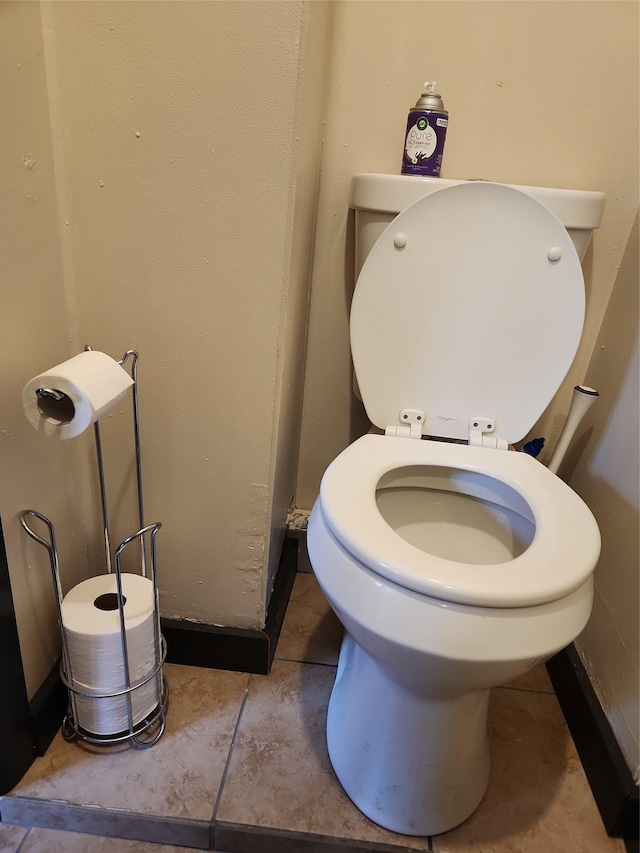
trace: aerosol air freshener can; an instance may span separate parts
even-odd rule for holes
[[[436,82],[426,82],[424,91],[414,107],[409,111],[401,174],[439,177],[440,173],[448,121],[448,113],[445,109],[442,97],[434,92]]]

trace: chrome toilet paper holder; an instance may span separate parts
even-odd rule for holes
[[[77,739],[93,745],[110,746],[129,743],[136,748],[143,749],[153,746],[162,736],[165,730],[169,691],[162,669],[166,656],[166,642],[161,632],[158,588],[156,538],[162,523],[145,524],[142,474],[137,373],[139,353],[129,349],[118,363],[123,367],[131,359],[132,396],[138,520],[139,529],[121,541],[112,554],[110,540],[107,494],[99,419],[93,423],[100,491],[106,572],[115,574],[116,595],[120,626],[120,644],[124,682],[122,689],[108,692],[97,692],[74,680],[68,639],[62,617],[63,592],[60,576],[59,558],[54,525],[47,517],[33,509],[24,510],[20,515],[21,525],[32,539],[46,549],[49,557],[56,602],[57,618],[61,639],[60,676],[68,691],[69,705],[62,723],[62,735],[67,740]],[[139,544],[141,575],[151,580],[153,591],[153,609],[154,659],[149,665],[149,671],[132,683],[129,667],[129,653],[125,620],[122,575],[122,553],[137,540]],[[93,733],[83,728],[78,721],[77,699],[81,696],[96,700],[124,698],[128,723],[126,730],[106,735]],[[132,699],[132,692],[143,686],[155,679],[157,706],[143,719],[135,723]],[[47,528],[48,539],[40,535],[28,523],[35,518]],[[59,391],[44,388],[37,391],[55,398]],[[86,346],[84,351],[90,351],[92,347]]]

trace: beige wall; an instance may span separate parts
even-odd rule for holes
[[[2,484],[3,511],[23,654],[32,692],[56,651],[32,641],[30,627],[34,580],[25,579],[25,538],[17,525],[16,512],[29,503],[88,535],[96,529],[95,476],[87,473],[88,443],[45,444],[21,416],[19,391],[29,377],[77,352],[86,343],[119,358],[129,346],[140,350],[140,396],[147,519],[164,523],[158,540],[162,613],[166,616],[247,628],[261,627],[295,483],[310,264],[315,208],[329,6],[293,1],[233,2],[71,2],[2,4],[7,45],[3,110],[15,121],[1,165],[10,174],[8,212],[4,225],[3,287],[14,322],[3,343],[4,431],[22,451],[11,458]],[[103,422],[113,542],[137,527],[125,481],[132,457],[125,406]],[[48,502],[45,483],[64,467],[69,507]],[[84,574],[102,570],[98,543],[74,552]],[[42,473],[28,490],[23,484],[37,458]],[[48,588],[46,555],[36,551],[35,560]],[[28,197],[27,185],[40,179],[38,203]],[[87,495],[81,508],[72,503],[78,487]],[[39,164],[32,169],[23,162],[34,151]],[[68,586],[71,569],[65,559],[63,572]]]
[[[330,33],[332,4],[323,0],[312,0],[303,41],[306,45],[301,95],[301,111],[297,133],[298,144],[296,170],[292,175],[291,192],[295,197],[290,225],[291,253],[289,283],[280,329],[281,342],[279,396],[276,414],[279,418],[276,451],[272,459],[273,496],[271,562],[265,576],[267,601],[271,582],[276,568],[272,561],[279,553],[278,543],[282,534],[282,519],[295,503],[295,482],[297,473],[309,303],[310,277],[316,219],[318,184],[322,139],[322,124],[326,84],[326,64]],[[289,417],[278,416],[281,411],[296,413]]]
[[[1,8],[0,47],[0,104],[2,111],[0,142],[0,253],[1,261],[0,314],[0,382],[1,386],[0,467],[0,511],[10,567],[28,690],[32,695],[57,658],[58,639],[50,568],[43,550],[26,536],[19,525],[18,512],[31,507],[50,517],[55,523],[60,556],[68,583],[73,584],[86,574],[88,529],[76,523],[87,500],[88,484],[82,476],[72,479],[68,471],[87,472],[87,444],[82,438],[74,442],[47,444],[25,421],[20,404],[22,388],[29,378],[77,351],[77,321],[73,290],[67,286],[66,272],[67,261],[61,248],[59,217],[39,3],[4,3]],[[41,534],[46,531],[33,522]]]
[[[572,450],[560,472],[583,497],[595,513],[602,535],[602,555],[596,574],[596,597],[591,621],[579,640],[578,648],[636,780],[640,780],[640,702],[639,691],[640,665],[638,619],[640,554],[639,407],[638,319],[639,315],[638,223],[636,219],[622,262],[587,374],[587,382],[601,391],[601,398],[585,418]]]
[[[637,184],[633,179],[637,159],[638,93],[638,5],[634,2],[526,2],[464,1],[394,2],[336,2],[334,13],[312,294],[297,505],[310,509],[326,466],[355,437],[369,427],[360,406],[352,397],[347,315],[353,286],[350,263],[352,219],[347,210],[350,179],[355,172],[399,172],[407,111],[415,102],[425,79],[435,79],[451,115],[441,176],[606,191],[606,217],[588,252],[585,265],[589,306],[583,343],[569,377],[534,434],[547,436],[547,450],[552,450],[575,383],[582,382],[637,207]]]

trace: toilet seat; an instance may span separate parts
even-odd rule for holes
[[[499,184],[472,182],[437,189],[402,211],[377,240],[361,270],[352,301],[350,325],[351,350],[360,393],[370,421],[382,430],[397,424],[401,412],[407,408],[424,412],[421,434],[468,441],[472,419],[482,418],[493,424],[492,437],[510,445],[524,438],[552,399],[573,361],[581,337],[585,307],[584,282],[579,259],[567,230],[546,206],[519,190]]]
[[[580,587],[594,570],[600,551],[600,533],[590,510],[568,486],[528,454],[433,441],[366,434],[339,455],[325,472],[320,491],[321,508],[330,532],[352,556],[374,572],[414,591],[447,601],[489,607],[526,607],[554,601]],[[411,466],[441,466],[488,476],[516,491],[530,508],[536,528],[534,539],[524,553],[507,562],[487,565],[460,563],[431,555],[408,543],[383,519],[376,502],[376,490],[382,477],[392,470]]]

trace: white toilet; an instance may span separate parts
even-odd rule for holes
[[[383,175],[359,175],[353,181],[351,206],[356,208],[358,278],[351,311],[351,346],[357,383],[369,418],[385,434],[369,434],[352,443],[327,469],[308,526],[308,552],[317,580],[346,630],[328,711],[327,740],[332,765],[349,798],[373,821],[395,832],[418,836],[442,833],[464,821],[481,802],[489,776],[487,717],[489,689],[533,668],[573,641],[589,620],[601,537],[588,506],[562,481],[530,455],[508,449],[526,435],[551,400],[572,363],[582,332],[585,296],[580,259],[603,213],[603,194]]]

